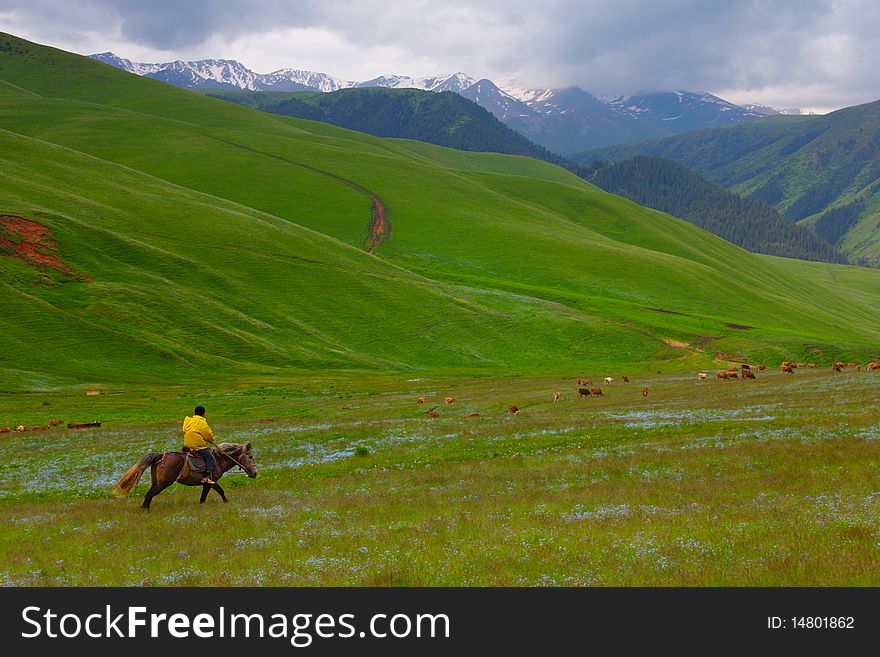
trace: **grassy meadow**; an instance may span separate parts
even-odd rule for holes
[[[92,60],[0,34],[0,427],[27,426],[27,433],[0,433],[0,583],[11,585],[878,585],[880,547],[878,459],[878,373],[830,372],[834,360],[861,362],[880,355],[880,271],[752,255],[690,224],[610,195],[553,165],[523,157],[455,151],[417,142],[382,139],[313,122],[260,113],[131,75]],[[149,476],[128,499],[114,499],[111,486],[141,455],[180,447],[180,420],[201,402],[221,440],[253,443],[260,477],[231,474],[221,480],[231,504],[176,486],[157,497],[149,515],[137,510]],[[697,381],[696,374],[737,362],[766,362],[772,369],[754,381]],[[604,385],[604,397],[576,399],[575,378],[625,374],[633,383]],[[371,209],[379,201],[387,212],[392,236],[368,253]],[[30,431],[55,419],[70,422],[103,421],[101,429]],[[786,376],[774,369],[782,359],[819,364]]]
[[[0,442],[0,581],[9,585],[874,585],[880,572],[880,447],[879,374],[817,370],[765,374],[754,381],[698,381],[694,374],[633,376],[630,384],[603,385],[604,397],[576,399],[573,380],[556,377],[470,378],[320,377],[204,387],[107,389],[101,397],[86,397],[81,389],[5,396],[0,403],[0,418],[107,418],[101,430],[6,434]],[[221,479],[231,503],[225,506],[214,493],[199,507],[199,490],[175,485],[156,498],[149,514],[139,510],[149,473],[131,498],[114,499],[111,488],[117,477],[145,452],[176,449],[181,439],[177,420],[195,400],[205,403],[211,423],[223,441],[252,441],[260,474],[254,480],[232,473]],[[522,410],[515,416],[504,411],[512,402]],[[436,406],[440,417],[429,419],[425,411]],[[429,397],[426,407],[415,403],[420,394]],[[551,401],[555,389],[564,392],[560,402]]]

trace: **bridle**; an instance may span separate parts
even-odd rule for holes
[[[243,465],[237,460],[228,453],[222,449],[218,450],[225,456],[235,463],[242,470],[246,473],[248,472],[244,465]]]

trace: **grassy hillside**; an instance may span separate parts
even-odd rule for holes
[[[588,152],[576,158],[580,162],[627,159],[639,154],[675,160],[713,181],[743,194],[750,194],[773,205],[789,219],[807,224],[833,224],[831,228],[820,229],[820,234],[836,237],[835,244],[854,260],[876,265],[880,264],[880,172],[880,102],[874,102],[815,117],[774,117],[728,128],[705,130],[656,141]],[[837,214],[844,207],[848,219],[843,222]]]
[[[207,95],[277,114],[319,121],[377,136],[411,139],[462,150],[524,155],[558,164],[569,164],[562,158],[531,142],[522,135],[507,127],[485,109],[453,92],[436,93],[412,89],[356,88],[326,93],[316,92],[210,91]]]
[[[6,389],[86,381],[135,381],[240,376],[333,368],[376,371],[445,370],[474,373],[580,371],[585,364],[655,370],[702,366],[735,354],[761,358],[860,359],[873,352],[880,336],[871,290],[880,277],[844,275],[849,268],[795,263],[752,255],[689,224],[606,193],[559,168],[529,158],[459,152],[405,140],[385,140],[315,122],[266,114],[133,76],[91,60],[2,35],[0,49],[0,215],[24,218],[49,230],[31,248],[15,222],[4,224],[0,272],[6,311],[0,318],[0,371]],[[384,236],[369,255],[371,225]],[[58,259],[54,269],[27,251]],[[840,303],[856,309],[841,316]]]

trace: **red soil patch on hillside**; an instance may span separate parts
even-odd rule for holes
[[[39,268],[53,270],[75,278],[85,279],[83,275],[77,273],[57,256],[56,249],[56,242],[51,239],[51,231],[47,226],[21,217],[8,215],[0,215],[0,256],[8,256],[23,260]]]

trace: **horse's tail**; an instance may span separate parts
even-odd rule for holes
[[[159,453],[149,453],[143,457],[132,466],[128,470],[115,485],[115,490],[118,497],[126,497],[137,484],[146,469],[161,459],[163,455]]]

